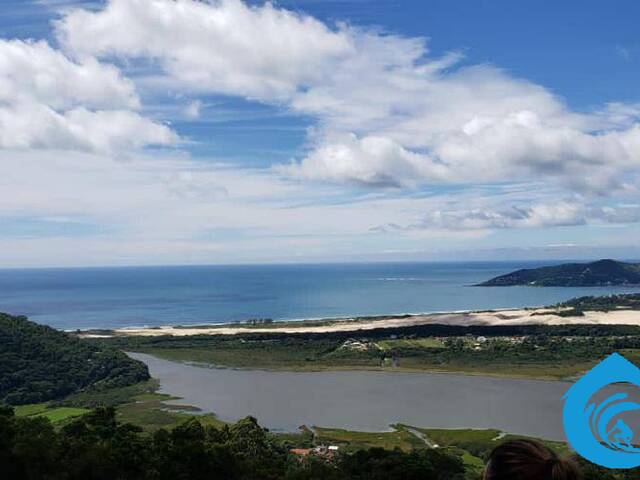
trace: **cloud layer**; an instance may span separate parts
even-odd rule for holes
[[[500,209],[484,208],[466,209],[432,210],[418,223],[403,226],[392,224],[374,227],[374,231],[386,232],[395,231],[406,231],[427,229],[458,230],[482,230],[524,228],[540,228],[590,225],[597,225],[635,223],[640,222],[640,205],[593,206],[587,206],[577,203],[561,201],[552,204],[542,203],[536,203],[528,205],[513,205],[509,207]]]
[[[27,222],[29,227],[11,237],[6,227],[0,235],[0,264],[43,264],[55,252],[68,251],[67,264],[84,251],[83,263],[179,263],[345,258],[361,253],[392,256],[423,251],[427,246],[466,250],[469,244],[507,246],[548,241],[547,228],[573,227],[579,240],[587,233],[585,242],[609,242],[613,225],[634,233],[640,224],[638,181],[640,177],[640,104],[614,103],[576,112],[551,90],[489,64],[472,65],[459,51],[434,57],[426,40],[343,23],[330,24],[268,3],[250,5],[240,0],[109,0],[99,4],[64,2],[50,41],[0,40],[0,220],[5,226]],[[294,158],[231,164],[212,156],[215,135],[194,148],[184,124],[197,122],[202,131],[215,122],[219,98],[236,97],[266,113],[276,110],[311,125]],[[252,150],[237,142],[244,162]],[[517,240],[506,241],[520,229],[527,229]],[[558,238],[564,244],[575,244],[575,238]]]
[[[163,81],[193,91],[237,95],[286,106],[289,110],[317,118],[318,125],[310,139],[310,152],[303,158],[278,170],[294,177],[377,186],[413,187],[438,183],[466,183],[511,181],[544,176],[571,189],[600,194],[627,187],[622,175],[640,168],[640,131],[637,107],[605,106],[597,112],[574,112],[548,90],[489,65],[460,66],[462,56],[454,52],[442,58],[429,58],[425,39],[403,37],[341,24],[332,28],[306,15],[292,13],[269,4],[251,7],[238,0],[222,0],[205,3],[192,0],[111,0],[102,11],[74,10],[57,24],[57,37],[67,50],[78,56],[94,55],[104,58],[150,59],[158,63]]]

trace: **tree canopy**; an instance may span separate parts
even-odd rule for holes
[[[104,389],[129,385],[150,378],[146,365],[130,358],[122,352],[109,346],[88,341],[83,341],[63,332],[28,321],[26,317],[0,314],[0,400],[13,405],[41,402],[60,398],[87,388]]]

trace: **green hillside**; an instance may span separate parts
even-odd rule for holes
[[[601,260],[590,263],[575,263],[530,269],[522,269],[505,275],[499,276],[478,285],[479,286],[514,286],[518,285],[575,287],[604,286],[640,285],[640,264],[626,263],[613,260]]]
[[[0,313],[0,400],[13,405],[41,402],[60,398],[87,388],[98,389],[129,385],[150,378],[147,368],[143,363],[133,360],[118,350],[88,341],[82,341],[63,332],[28,321],[26,317],[19,317]]]

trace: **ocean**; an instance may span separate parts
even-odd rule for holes
[[[470,262],[464,263],[406,263],[201,266],[48,269],[0,269],[0,311],[28,316],[33,321],[66,330],[136,326],[180,325],[235,322],[255,318],[282,320],[469,310],[548,305],[579,296],[638,291],[638,288],[607,287],[589,288],[475,287],[471,285],[516,269],[542,266],[540,262]]]

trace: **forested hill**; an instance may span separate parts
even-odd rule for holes
[[[513,286],[517,285],[577,287],[602,286],[640,285],[640,264],[619,262],[614,260],[601,260],[596,262],[586,263],[575,263],[531,269],[524,269],[500,276],[479,284],[479,286]]]
[[[133,384],[149,378],[148,368],[142,363],[131,359],[122,352],[107,346],[98,345],[86,340],[80,340],[60,331],[28,321],[26,317],[18,317],[0,313],[0,401],[15,405],[40,402],[60,398],[83,389],[90,388],[100,389]]]

